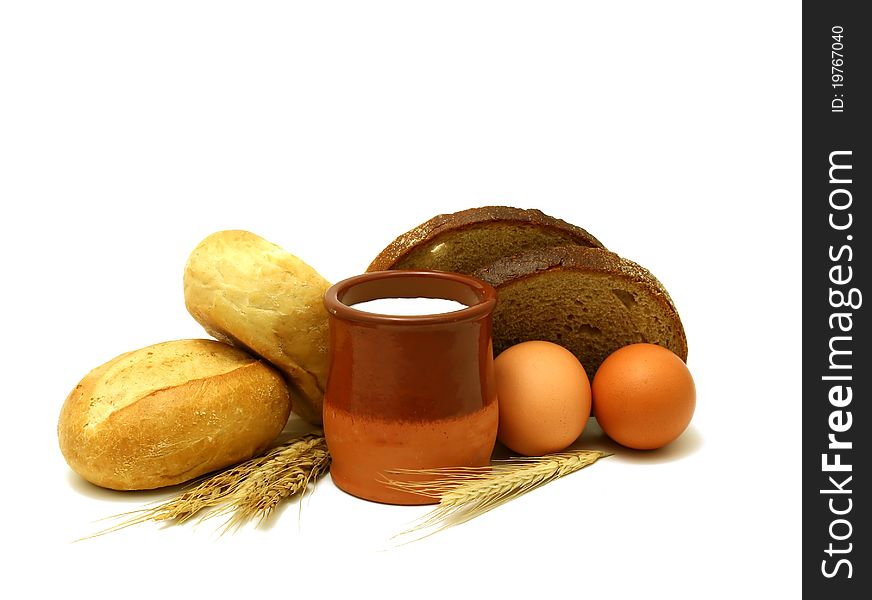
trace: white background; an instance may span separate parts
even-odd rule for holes
[[[80,597],[296,597],[304,593],[393,597],[553,597],[670,598],[797,597],[800,581],[800,15],[798,3],[600,2],[175,2],[6,2],[0,9],[0,174],[3,344],[2,533],[4,585],[30,595],[51,590]],[[225,227],[250,229],[303,258],[332,282],[357,273],[395,236],[436,214],[490,203],[538,209],[587,228],[611,249],[650,268],[673,294],[687,331],[699,405],[692,427],[675,446],[645,456],[625,451],[466,524],[393,550],[388,539],[427,509],[375,505],[346,496],[325,479],[301,508],[292,503],[267,527],[218,537],[215,522],[181,527],[140,526],[94,540],[71,542],[102,527],[94,521],[166,496],[166,492],[124,494],[98,490],[71,474],[57,447],[56,420],[65,396],[87,371],[122,352],[169,339],[204,335],[184,309],[180,277],[188,253],[205,235]],[[608,446],[591,425],[580,444]]]

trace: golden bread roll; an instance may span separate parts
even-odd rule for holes
[[[72,469],[90,482],[103,487],[121,490],[149,489],[181,483],[211,471],[241,462],[263,451],[282,430],[290,413],[290,400],[286,384],[277,371],[243,351],[213,340],[179,340],[159,344],[122,354],[90,372],[67,397],[60,414],[58,433],[61,451]]]
[[[184,276],[184,292],[187,309],[209,334],[220,340],[247,350],[270,362],[284,374],[291,387],[293,411],[306,421],[315,424],[322,423],[322,400],[328,371],[328,315],[323,303],[323,296],[330,284],[310,266],[292,254],[248,231],[221,231],[207,237],[192,252],[186,266]]]

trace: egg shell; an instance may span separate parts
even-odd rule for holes
[[[508,348],[497,357],[494,364],[499,410],[499,423],[498,440],[515,452],[527,456],[537,456],[565,449],[581,435],[590,415],[591,401],[590,382],[581,363],[570,351],[554,343],[543,341],[528,341]]]
[[[599,425],[610,438],[626,447],[643,450],[660,448],[674,441],[685,431],[695,411],[696,394],[694,381],[685,363],[671,351],[659,345],[641,343],[625,346],[608,356],[595,374],[592,386],[593,411]]]

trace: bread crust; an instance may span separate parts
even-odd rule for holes
[[[216,339],[241,348],[265,359],[282,372],[291,387],[294,412],[312,424],[322,423],[322,402],[328,371],[328,316],[323,304],[323,295],[331,284],[302,260],[272,243],[248,231],[230,230],[217,232],[204,239],[192,252],[185,267],[184,280],[185,304],[190,314]]]
[[[495,287],[499,293],[500,288],[554,269],[594,272],[623,278],[647,289],[662,308],[664,313],[672,316],[673,326],[680,344],[679,348],[672,350],[685,362],[688,352],[686,335],[679,315],[672,299],[667,290],[651,272],[637,263],[604,249],[575,246],[556,246],[533,250],[522,254],[503,258],[477,271],[474,275]]]
[[[485,206],[465,210],[449,214],[440,214],[399,236],[384,249],[371,263],[367,271],[389,270],[421,244],[429,243],[445,233],[474,227],[487,223],[511,222],[534,225],[545,229],[556,230],[570,235],[573,240],[581,246],[603,248],[602,243],[584,229],[548,215],[537,209],[522,209],[506,206]]]
[[[143,490],[178,484],[212,471],[243,461],[263,451],[282,430],[290,413],[290,400],[286,384],[278,372],[264,363],[240,350],[213,340],[176,340],[125,353],[92,370],[67,397],[59,418],[58,435],[61,451],[72,469],[87,480],[99,486],[119,490]]]

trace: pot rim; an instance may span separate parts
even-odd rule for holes
[[[370,272],[347,278],[331,286],[325,293],[323,303],[330,315],[347,321],[372,324],[423,325],[444,324],[478,320],[491,313],[496,303],[496,291],[490,284],[471,276],[461,274],[438,271],[408,270],[390,270]],[[450,299],[468,305],[463,309],[446,313],[418,315],[394,315],[366,312],[343,302],[344,298],[357,289],[371,286],[372,292],[360,291],[360,297],[355,298],[355,303],[382,298],[410,298],[421,297]],[[383,288],[390,289],[389,293],[372,293]],[[440,289],[441,293],[433,292],[434,287]],[[428,291],[421,291],[422,284]],[[453,288],[457,293],[449,293]],[[464,289],[471,293],[461,293]]]

